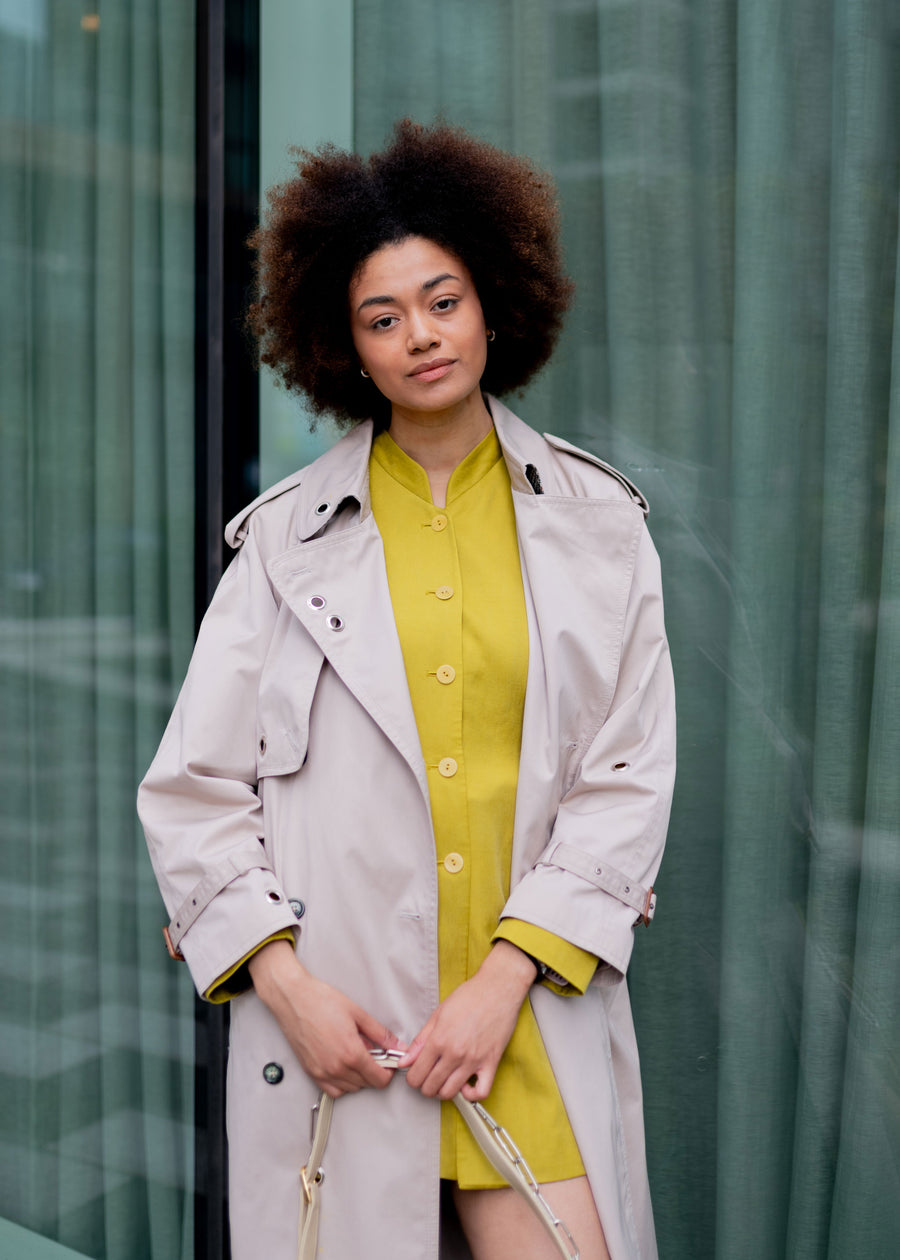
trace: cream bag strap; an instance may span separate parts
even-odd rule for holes
[[[467,1101],[459,1092],[453,1100],[478,1145],[492,1166],[528,1203],[553,1241],[560,1254],[568,1260],[579,1260],[578,1248],[568,1228],[555,1214],[543,1195],[526,1161],[506,1130],[495,1121],[480,1103]],[[325,1175],[322,1165],[335,1101],[323,1092],[312,1110],[312,1144],[308,1159],[301,1171],[301,1200],[299,1226],[298,1260],[315,1260],[321,1199],[321,1188]],[[372,1052],[376,1062],[383,1067],[396,1069],[403,1052],[378,1050]]]

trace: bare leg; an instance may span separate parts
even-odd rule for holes
[[[522,1198],[511,1188],[483,1190],[461,1190],[455,1185],[453,1191],[454,1202],[474,1260],[541,1260],[560,1260],[560,1254]],[[586,1177],[542,1184],[541,1191],[559,1218],[564,1221],[577,1242],[582,1260],[610,1260],[602,1229]]]

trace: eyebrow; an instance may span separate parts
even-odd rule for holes
[[[368,306],[378,305],[395,304],[397,299],[390,295],[380,295],[367,298],[357,308],[358,313]],[[443,273],[422,283],[421,288],[425,293],[447,280],[461,280],[451,273]]]

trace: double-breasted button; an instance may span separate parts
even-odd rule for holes
[[[445,870],[450,873],[457,873],[463,869],[464,861],[463,856],[456,852],[451,852],[444,857],[443,864]]]
[[[454,590],[452,586],[448,585],[442,585],[437,588],[435,592],[438,599],[445,601],[451,599],[454,594]]]
[[[439,773],[444,777],[452,777],[458,772],[458,763],[453,757],[446,757],[441,760],[438,765]]]
[[[441,532],[446,529],[448,522],[447,516],[439,513],[432,518],[431,525],[432,530],[436,532]]]
[[[447,685],[453,682],[456,676],[456,671],[450,664],[444,664],[437,669],[436,674],[438,682],[442,684]]]
[[[263,1077],[266,1082],[271,1085],[277,1085],[284,1079],[284,1070],[282,1066],[276,1062],[271,1062],[266,1064],[263,1070]]]
[[[305,912],[305,905],[302,900],[295,898],[291,898],[288,903],[297,919],[302,918]]]

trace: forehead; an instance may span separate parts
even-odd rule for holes
[[[388,244],[375,251],[364,260],[350,285],[350,297],[362,299],[371,294],[399,295],[406,290],[419,290],[424,283],[440,274],[450,274],[465,280],[471,280],[468,270],[459,257],[427,238],[414,236],[395,243]]]

